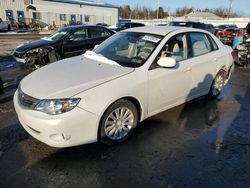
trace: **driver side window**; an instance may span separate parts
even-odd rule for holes
[[[164,46],[160,53],[160,57],[170,57],[176,60],[176,62],[178,62],[184,60],[188,58],[187,38],[187,35],[185,34],[181,34],[174,36],[167,41],[167,42]]]

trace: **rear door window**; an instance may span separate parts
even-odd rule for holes
[[[93,38],[106,37],[110,35],[110,33],[103,28],[94,27],[90,27],[89,30],[89,38]]]
[[[190,33],[189,36],[190,34],[190,39],[191,43],[192,51],[194,57],[209,53],[210,52],[213,50],[212,44],[210,42],[205,33],[200,33],[196,32],[198,33]]]

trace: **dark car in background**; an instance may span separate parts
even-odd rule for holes
[[[117,27],[112,29],[115,31],[119,31],[135,27],[142,27],[146,25],[142,23],[132,22],[120,22],[115,26]]]
[[[85,51],[93,49],[94,47],[102,42],[109,37],[115,33],[113,31],[101,26],[76,25],[72,26],[65,27],[53,33],[47,37],[37,40],[25,43],[17,46],[13,53],[13,57],[18,61],[21,62],[34,69],[38,68],[52,62],[65,58],[76,56],[84,53]]]
[[[105,23],[98,23],[95,25],[99,26],[108,27],[109,25]]]
[[[199,22],[183,21],[172,21],[174,22],[170,22],[169,25],[170,26],[174,26],[189,27],[193,28],[202,29],[208,31],[212,33],[211,26],[210,27],[206,24]]]
[[[215,35],[215,31],[216,33],[215,28],[212,24],[211,24],[207,24],[208,29],[211,33]]]

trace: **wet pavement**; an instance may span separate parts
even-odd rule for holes
[[[2,57],[0,61],[1,73],[8,84],[4,94],[0,96],[0,187],[155,187],[176,188],[225,187],[250,188],[250,68],[237,68],[227,86],[217,100],[208,100],[203,97],[168,110],[146,120],[139,125],[130,139],[123,143],[111,147],[98,143],[62,149],[50,147],[34,139],[25,132],[19,123],[13,107],[12,97],[20,79],[27,73],[23,67],[9,57]]]

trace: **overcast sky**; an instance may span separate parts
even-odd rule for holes
[[[114,5],[120,6],[123,5],[128,4],[132,7],[136,5],[143,6],[145,5],[154,9],[156,9],[159,2],[159,6],[161,6],[166,10],[170,10],[170,12],[172,12],[177,8],[183,7],[185,6],[199,8],[201,9],[206,8],[229,8],[229,0],[97,0],[95,1],[110,3]],[[250,16],[250,0],[233,0],[232,3],[232,8],[237,11],[243,12],[246,16]]]

